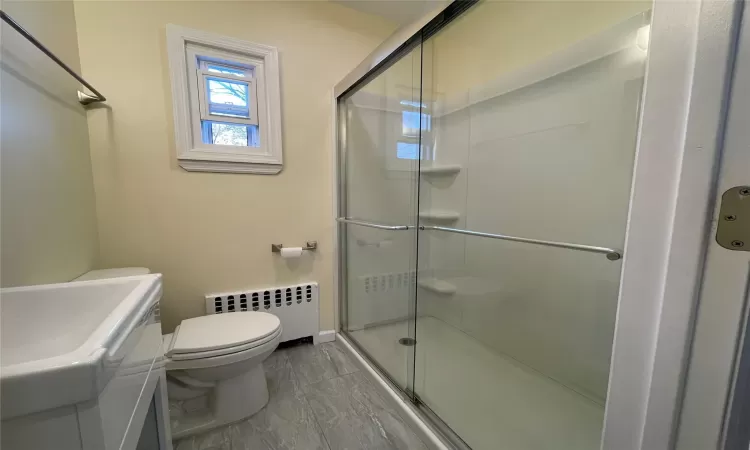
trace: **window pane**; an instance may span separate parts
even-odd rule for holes
[[[415,160],[419,159],[419,144],[415,143],[399,142],[397,144],[397,158],[402,159],[406,159]]]
[[[203,142],[207,144],[224,145],[252,147],[259,147],[259,139],[258,126],[208,121],[202,121]]]
[[[249,95],[248,84],[240,81],[234,81],[218,78],[208,77],[206,80],[206,88],[208,97],[209,109],[209,114],[246,118],[250,118],[249,107]]]
[[[418,136],[420,127],[420,113],[417,111],[402,111],[402,135],[407,136],[414,137]],[[431,116],[428,114],[421,114],[421,130],[430,130],[430,126]]]
[[[247,106],[248,96],[247,83],[238,82],[215,78],[207,78],[207,86],[209,94],[209,99],[210,103],[227,104],[238,106]]]
[[[242,69],[238,69],[221,65],[211,64],[207,64],[206,67],[209,72],[220,73],[228,74],[240,77],[245,77],[245,73]]]
[[[212,140],[214,144],[221,145],[248,146],[248,137],[247,128],[245,125],[241,125],[221,123],[211,123]]]

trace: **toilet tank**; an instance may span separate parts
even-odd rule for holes
[[[126,268],[118,268],[94,270],[88,272],[72,281],[83,281],[122,277],[142,275],[150,273],[149,268],[137,267],[128,267]]]

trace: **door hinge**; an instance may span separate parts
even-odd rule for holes
[[[750,251],[750,186],[737,186],[728,190],[722,195],[716,236],[716,240],[719,245],[730,250],[745,251]]]

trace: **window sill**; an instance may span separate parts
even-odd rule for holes
[[[272,175],[280,173],[283,166],[280,164],[237,162],[197,160],[192,159],[178,158],[179,166],[188,171],[203,172],[226,173],[247,173]]]

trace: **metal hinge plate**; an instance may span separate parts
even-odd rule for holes
[[[717,243],[723,247],[731,250],[744,251],[750,251],[750,186],[737,186],[726,191],[722,196],[717,228],[716,239]]]

